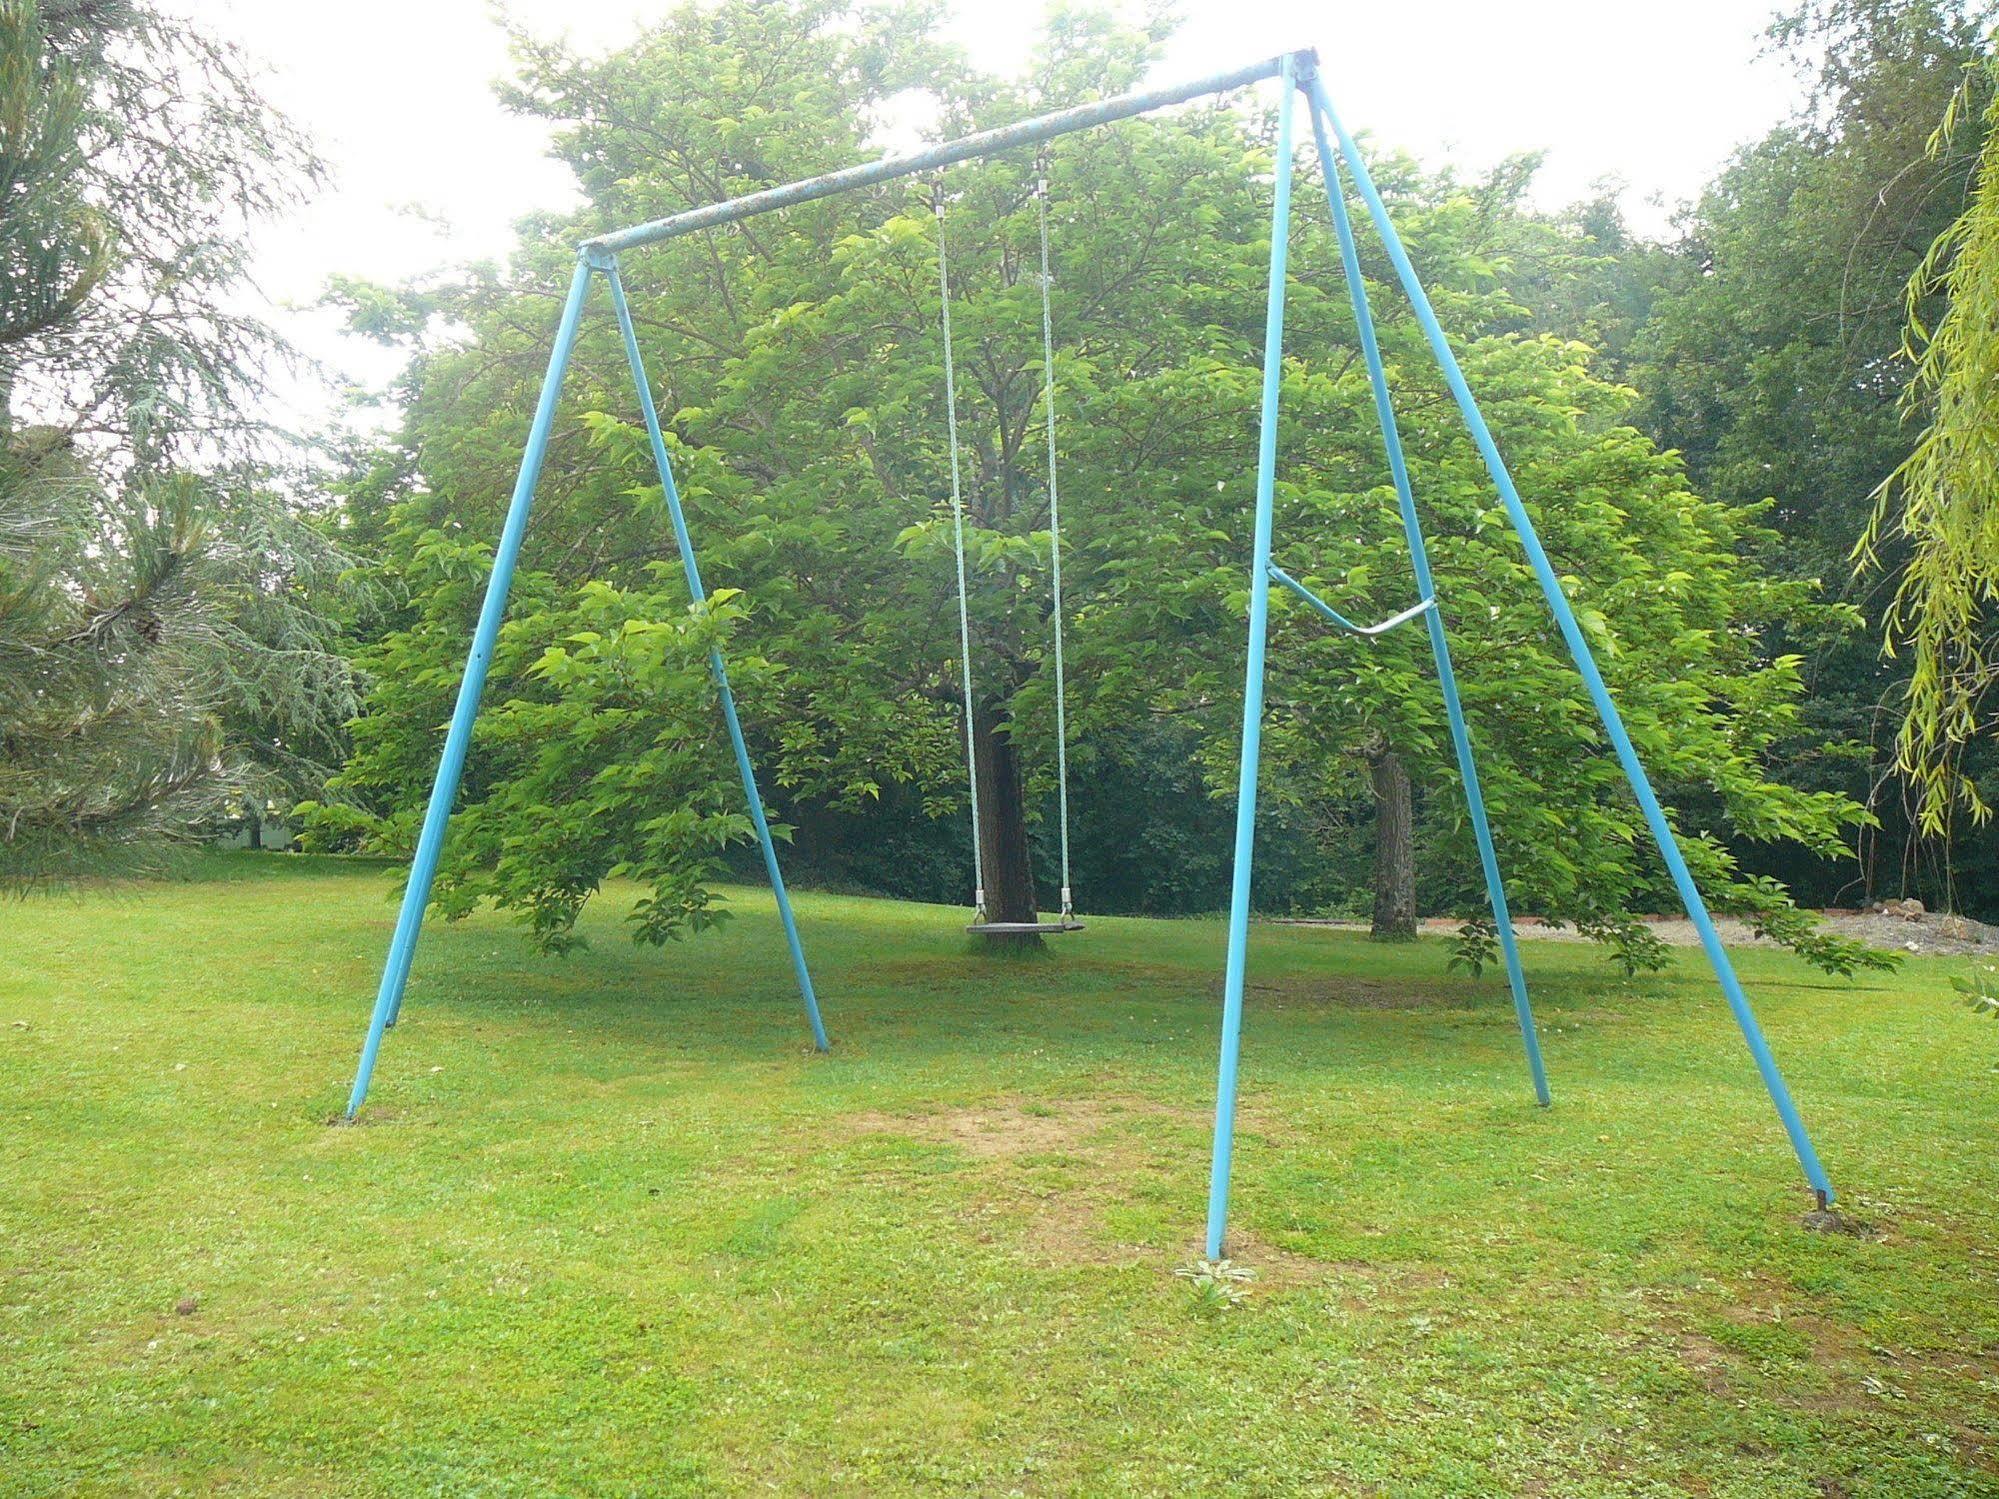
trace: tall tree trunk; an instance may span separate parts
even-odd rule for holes
[[[1029,846],[1023,778],[1010,736],[993,707],[981,706],[974,716],[982,846],[987,917],[992,922],[1035,922],[1037,909]],[[1044,944],[1037,934],[992,934],[982,939],[990,946],[1010,948],[1039,948]]]
[[[1370,755],[1370,773],[1376,805],[1376,836],[1371,936],[1383,940],[1410,940],[1417,936],[1413,831],[1413,805],[1410,779],[1397,753],[1383,746]]]

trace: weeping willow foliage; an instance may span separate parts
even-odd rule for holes
[[[1943,835],[1957,810],[1983,822],[1992,811],[1961,767],[1963,751],[1985,730],[1984,701],[1999,676],[1999,649],[1995,649],[1994,605],[1999,602],[1999,127],[1999,93],[1989,92],[1983,113],[1987,130],[1966,209],[1934,242],[1908,283],[1904,354],[1915,366],[1903,398],[1906,417],[1927,423],[1909,456],[1877,490],[1874,515],[1854,554],[1863,569],[1881,566],[1881,549],[1891,541],[1907,545],[1903,574],[1884,620],[1884,646],[1890,656],[1906,652],[1912,665],[1897,742],[1897,768],[1916,788],[1923,831]],[[1933,157],[1944,151],[1968,109],[1975,80],[1969,79],[1954,97],[1928,147]],[[1999,58],[1983,65],[1987,80],[1999,80]],[[1942,312],[1930,328],[1925,310],[1941,302]]]

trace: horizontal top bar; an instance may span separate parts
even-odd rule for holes
[[[1294,77],[1302,84],[1316,69],[1316,51],[1304,49],[1180,85],[1125,94],[971,135],[924,150],[889,157],[663,218],[593,238],[581,246],[592,259],[840,193],[1111,122],[1281,75],[1287,59],[1294,63]]]

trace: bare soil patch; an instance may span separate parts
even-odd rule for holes
[[[1116,1124],[1144,1118],[1196,1119],[1196,1114],[1140,1097],[1125,1097],[1031,1101],[1008,1097],[977,1106],[898,1114],[870,1111],[846,1115],[842,1122],[852,1135],[889,1134],[952,1146],[979,1160],[1006,1160],[1058,1152],[1080,1152]]]
[[[1161,1246],[1118,1240],[1106,1227],[1107,1216],[1120,1203],[1119,1184],[1162,1166],[1160,1141],[1147,1127],[1169,1122],[1206,1127],[1206,1111],[1180,1108],[1142,1097],[1125,1096],[1028,1102],[1011,1096],[977,1106],[902,1114],[871,1111],[844,1116],[846,1129],[855,1136],[884,1134],[951,1146],[995,1168],[970,1216],[982,1221],[977,1236],[990,1239],[1006,1222],[1026,1219],[1025,1243],[1032,1252],[1054,1264],[1100,1268],[1162,1268]],[[1375,1275],[1376,1267],[1322,1261],[1263,1242],[1244,1229],[1231,1226],[1229,1259],[1256,1272],[1254,1286],[1281,1288],[1320,1282],[1339,1274]],[[1088,1164],[1078,1185],[1055,1187],[1023,1166],[1035,1159],[1055,1155],[1073,1157]],[[1198,1255],[1198,1245],[1189,1245],[1187,1261]],[[1254,1121],[1244,1116],[1241,1125],[1253,1129]]]
[[[1802,1220],[1804,1227],[1811,1232],[1846,1236],[1877,1242],[1884,1235],[1873,1223],[1848,1217],[1830,1209],[1816,1209],[1806,1213]]]

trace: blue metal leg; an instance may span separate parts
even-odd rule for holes
[[[554,415],[589,283],[590,267],[579,259],[567,296],[443,750],[346,1113],[351,1120],[364,1101],[384,1031],[397,1015],[461,776],[480,699],[503,617]]]
[[[1427,615],[1429,637],[1487,890],[1533,1085],[1539,1104],[1548,1106],[1551,1097],[1530,1003],[1451,658],[1440,602]],[[1420,597],[1435,598],[1435,588],[1371,312],[1336,157],[1315,100],[1312,122],[1362,347]]]
[[[784,930],[800,992],[817,1051],[827,1052],[829,1044],[774,846],[722,655],[718,649],[710,653],[710,666],[743,787]],[[691,596],[697,604],[707,599],[699,570],[615,258],[603,253],[599,267],[607,274],[613,302]]]
[[[1311,82],[1313,104],[1330,127],[1444,375],[1524,547],[1528,559],[1681,898],[1807,1178],[1823,1203],[1833,1200],[1833,1190],[1667,820],[1530,518],[1361,156],[1333,110],[1321,80]]]
[[[1206,1254],[1212,1259],[1222,1256],[1225,1235],[1246,961],[1264,684],[1285,294],[1292,181],[1294,78],[1289,57],[1284,60],[1277,146],[1259,438],[1245,692],[1217,1098],[1206,1231]]]

